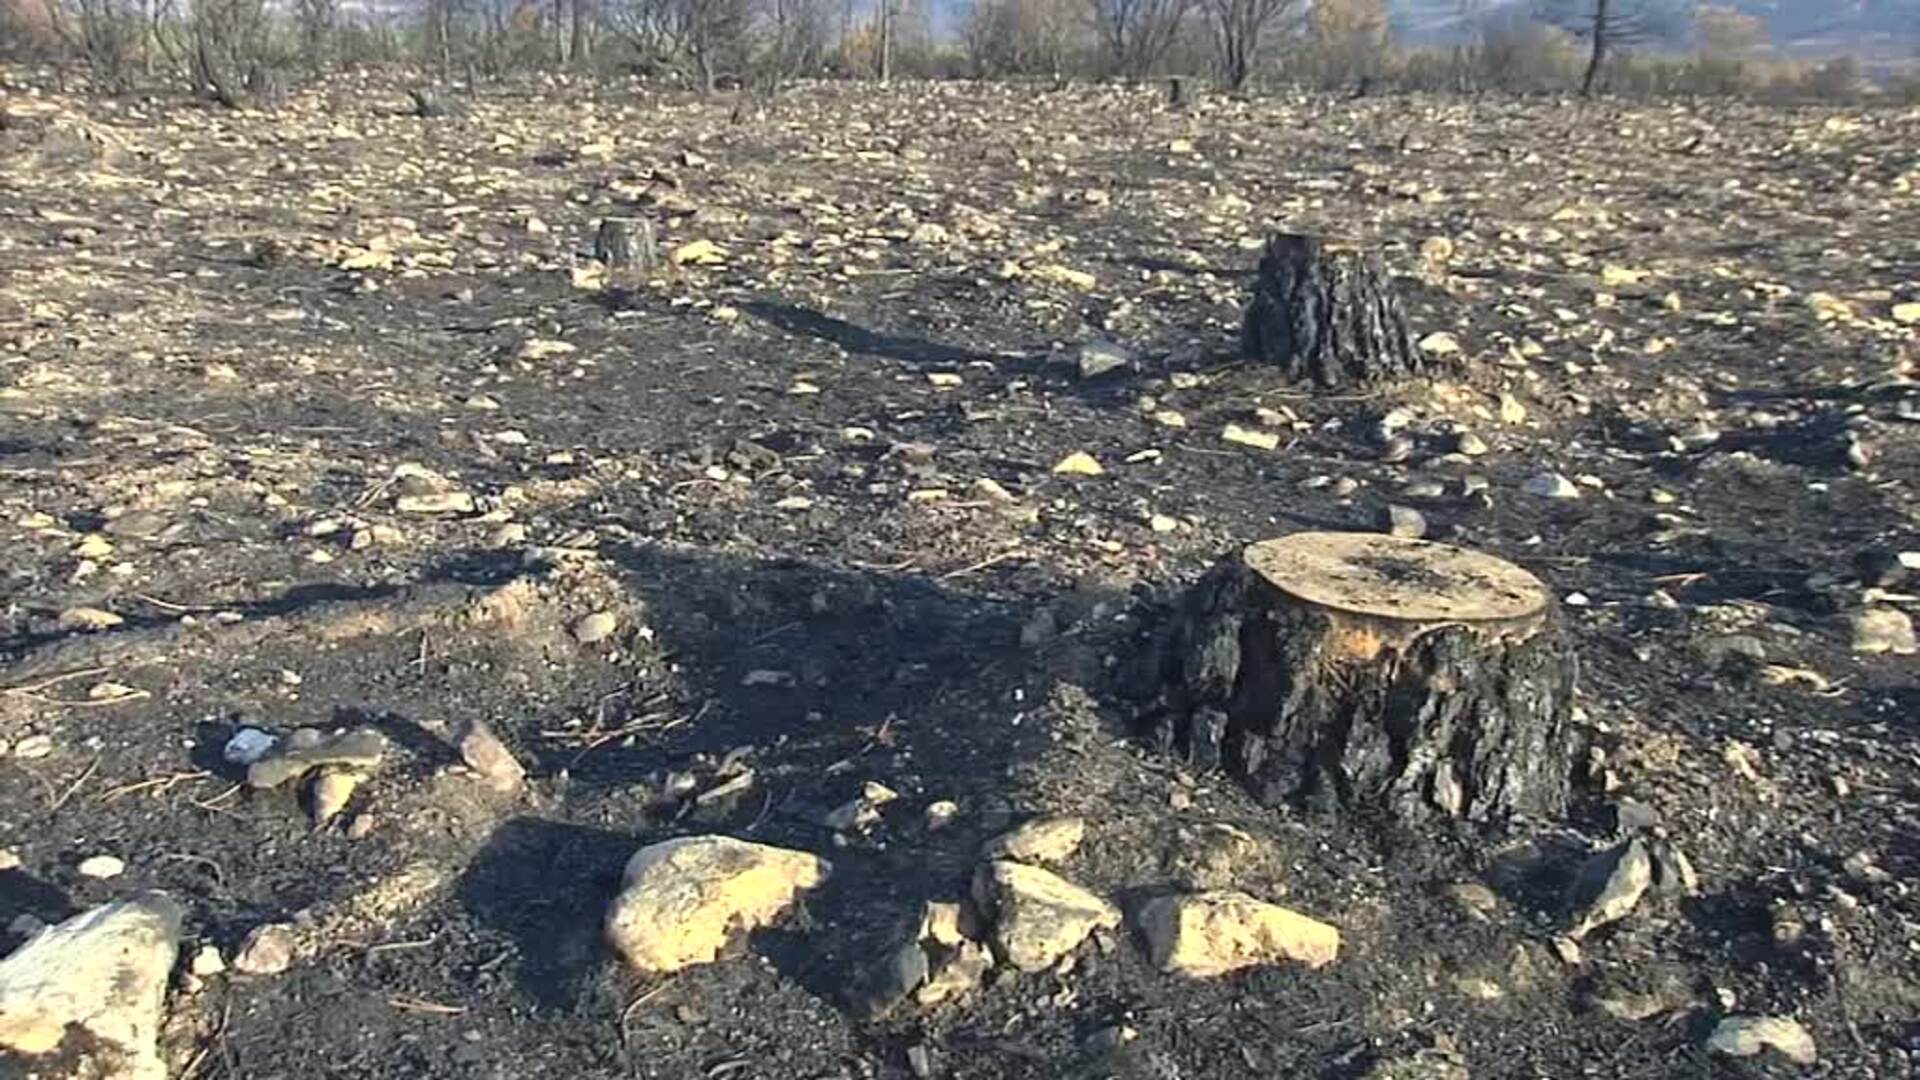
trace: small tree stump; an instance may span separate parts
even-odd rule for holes
[[[608,217],[602,220],[595,241],[595,257],[611,270],[650,269],[657,264],[658,254],[652,222],[644,219]]]
[[[1247,357],[1280,367],[1292,381],[1310,381],[1323,388],[1341,388],[1417,376],[1426,368],[1425,358],[1417,346],[1383,263],[1373,254],[1328,248],[1319,238],[1295,234],[1275,234],[1268,239],[1243,325],[1243,347]]]
[[[1187,594],[1149,661],[1160,699],[1157,732],[1164,746],[1200,768],[1224,766],[1245,779],[1263,800],[1347,808],[1409,823],[1445,816],[1479,822],[1558,814],[1565,808],[1579,746],[1570,717],[1576,661],[1554,625],[1551,595],[1535,576],[1498,558],[1432,542],[1360,533],[1303,533],[1251,545],[1214,568]]]

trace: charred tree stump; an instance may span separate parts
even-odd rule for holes
[[[1426,368],[1388,274],[1377,255],[1329,248],[1319,238],[1295,234],[1275,234],[1268,239],[1243,325],[1243,347],[1247,357],[1279,367],[1291,379],[1333,389],[1401,379],[1421,375]]]
[[[644,219],[608,217],[602,220],[595,241],[595,257],[610,270],[645,270],[653,268],[659,259],[652,222]]]
[[[1555,627],[1549,593],[1535,576],[1497,558],[1436,543],[1361,533],[1304,533],[1252,545],[1216,566],[1185,597],[1150,659],[1158,694],[1157,733],[1164,747],[1202,768],[1223,767],[1243,778],[1263,800],[1353,811],[1405,823],[1453,817],[1479,823],[1558,815],[1566,805],[1579,747],[1571,716],[1575,659]]]

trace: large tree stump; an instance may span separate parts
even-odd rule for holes
[[[1497,558],[1431,542],[1360,533],[1303,533],[1251,545],[1213,568],[1185,597],[1151,659],[1158,695],[1158,733],[1166,747],[1202,769],[1225,765],[1265,800],[1355,810],[1403,822],[1449,817],[1481,822],[1557,814],[1565,808],[1579,743],[1570,718],[1576,662],[1554,623],[1551,597],[1537,577]]]
[[[1320,238],[1295,234],[1275,234],[1268,239],[1243,324],[1243,347],[1247,357],[1277,366],[1291,379],[1333,389],[1420,375],[1426,366],[1382,262],[1372,254],[1328,247]]]

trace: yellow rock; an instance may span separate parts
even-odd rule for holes
[[[1920,302],[1897,303],[1892,307],[1891,314],[1894,321],[1907,325],[1920,324]]]
[[[985,857],[992,859],[1008,859],[1021,862],[1062,862],[1077,851],[1085,835],[1086,823],[1080,816],[1044,816],[1028,821],[989,842],[984,852]]]
[[[1152,962],[1163,971],[1198,978],[1218,976],[1247,967],[1294,961],[1316,969],[1335,960],[1341,938],[1337,927],[1236,891],[1214,891],[1157,898],[1141,909],[1137,920],[1149,946]]]
[[[1851,304],[1831,294],[1823,292],[1815,292],[1808,295],[1807,303],[1819,322],[1852,322],[1855,318],[1855,313]]]
[[[1107,900],[1048,871],[1014,862],[1002,860],[985,863],[976,874],[974,889],[976,904],[984,911],[993,912],[993,943],[996,951],[1010,966],[1029,973],[1047,970],[1086,940],[1096,929],[1117,929],[1121,920],[1120,910]]]
[[[1601,282],[1604,287],[1611,289],[1640,284],[1649,276],[1649,272],[1643,269],[1631,268],[1614,265],[1604,265],[1601,272]]]
[[[338,264],[339,269],[350,271],[379,270],[390,270],[394,268],[395,258],[391,250],[375,250],[369,249],[356,252],[345,257]]]
[[[709,240],[702,239],[689,242],[674,249],[671,256],[672,262],[677,265],[718,265],[724,263],[727,253],[723,248]]]
[[[692,836],[662,842],[640,849],[626,866],[623,891],[615,900],[606,923],[606,935],[614,948],[642,973],[663,974],[714,961],[731,936],[766,925],[788,910],[798,894],[821,884],[831,872],[831,864],[815,855],[718,836]]]
[[[1224,428],[1221,436],[1223,441],[1265,450],[1274,450],[1279,446],[1280,436],[1274,432],[1248,428],[1229,422]]]
[[[1089,291],[1096,287],[1098,281],[1092,274],[1057,264],[1050,264],[1031,271],[1032,276],[1043,281],[1076,289],[1082,291]]]
[[[111,629],[124,624],[124,619],[115,613],[101,609],[89,607],[75,607],[62,612],[59,617],[58,624],[61,629],[68,631],[99,631]]]
[[[1084,452],[1075,452],[1064,458],[1053,467],[1053,473],[1063,475],[1099,476],[1105,471],[1096,458]]]

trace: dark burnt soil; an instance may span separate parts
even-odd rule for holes
[[[910,1046],[949,1077],[1360,1077],[1377,1062],[1449,1042],[1478,1077],[1911,1076],[1920,1046],[1920,767],[1914,657],[1854,653],[1847,615],[1915,601],[1878,569],[1916,536],[1913,332],[1893,311],[1920,298],[1920,113],[1421,99],[1212,101],[1174,112],[1145,89],[809,85],[744,109],[628,88],[492,87],[445,121],[407,117],[401,86],[345,77],[270,114],[58,96],[16,71],[0,151],[0,825],[0,927],[160,886],[189,908],[187,952],[277,920],[300,926],[302,957],[280,977],[215,976],[172,993],[165,1042],[177,1077],[905,1077]],[[1389,501],[1418,507],[1436,535],[1514,559],[1554,589],[1581,659],[1582,718],[1603,758],[1569,821],[1421,837],[1257,803],[1223,777],[1191,774],[1133,730],[1115,678],[1169,598],[1234,545],[1303,528],[1373,528]],[[1259,838],[1236,883],[1341,927],[1340,961],[1193,983],[1158,974],[1126,933],[1087,944],[1068,972],[998,976],[959,1003],[862,1020],[848,1003],[928,899],[959,899],[983,839],[1037,812],[1086,814],[1091,837],[1065,875],[1124,902],[1178,878],[1201,824],[1231,822]],[[1279,227],[1373,244],[1400,275],[1417,335],[1452,334],[1456,372],[1434,384],[1327,399],[1234,359],[1234,331],[1260,236]],[[795,917],[722,963],[643,983],[611,962],[598,931],[624,859],[645,841],[713,830],[825,853],[837,872]],[[294,797],[240,792],[219,748],[242,725],[379,726],[395,748],[340,820],[316,829]],[[1618,798],[1647,804],[1700,871],[1700,897],[1654,904],[1558,957],[1563,884],[1583,853],[1610,841]],[[668,251],[709,239],[725,260],[603,282],[586,255],[602,215],[652,217]],[[1793,1015],[1818,1039],[1817,1067],[1708,1057],[1702,1037],[1726,1013]],[[494,795],[458,769],[446,733],[469,717],[491,722],[533,773],[523,796]],[[820,818],[875,780],[901,793],[870,831],[835,835]],[[1096,337],[1133,349],[1135,368],[1083,381],[1072,361]],[[1666,1007],[1635,1023],[1595,1007],[1624,988],[1663,994]],[[1469,912],[1443,886],[1479,876],[1502,896],[1490,916]],[[612,639],[583,646],[571,630],[596,610],[620,616]],[[1522,488],[1549,470],[1573,479],[1580,498],[1550,501]],[[465,492],[472,508],[425,516],[400,497]],[[1280,433],[1272,452],[1222,440],[1226,423]],[[752,782],[713,800],[674,798],[751,769]],[[1405,461],[1383,461],[1382,422],[1413,439]],[[76,871],[96,853],[128,864],[106,882]],[[1051,471],[1076,450],[1103,464],[1098,477]],[[1491,446],[1485,457],[1449,455],[1464,427]],[[72,628],[81,606],[121,619],[94,633]],[[930,831],[926,807],[958,802],[954,824]]]

